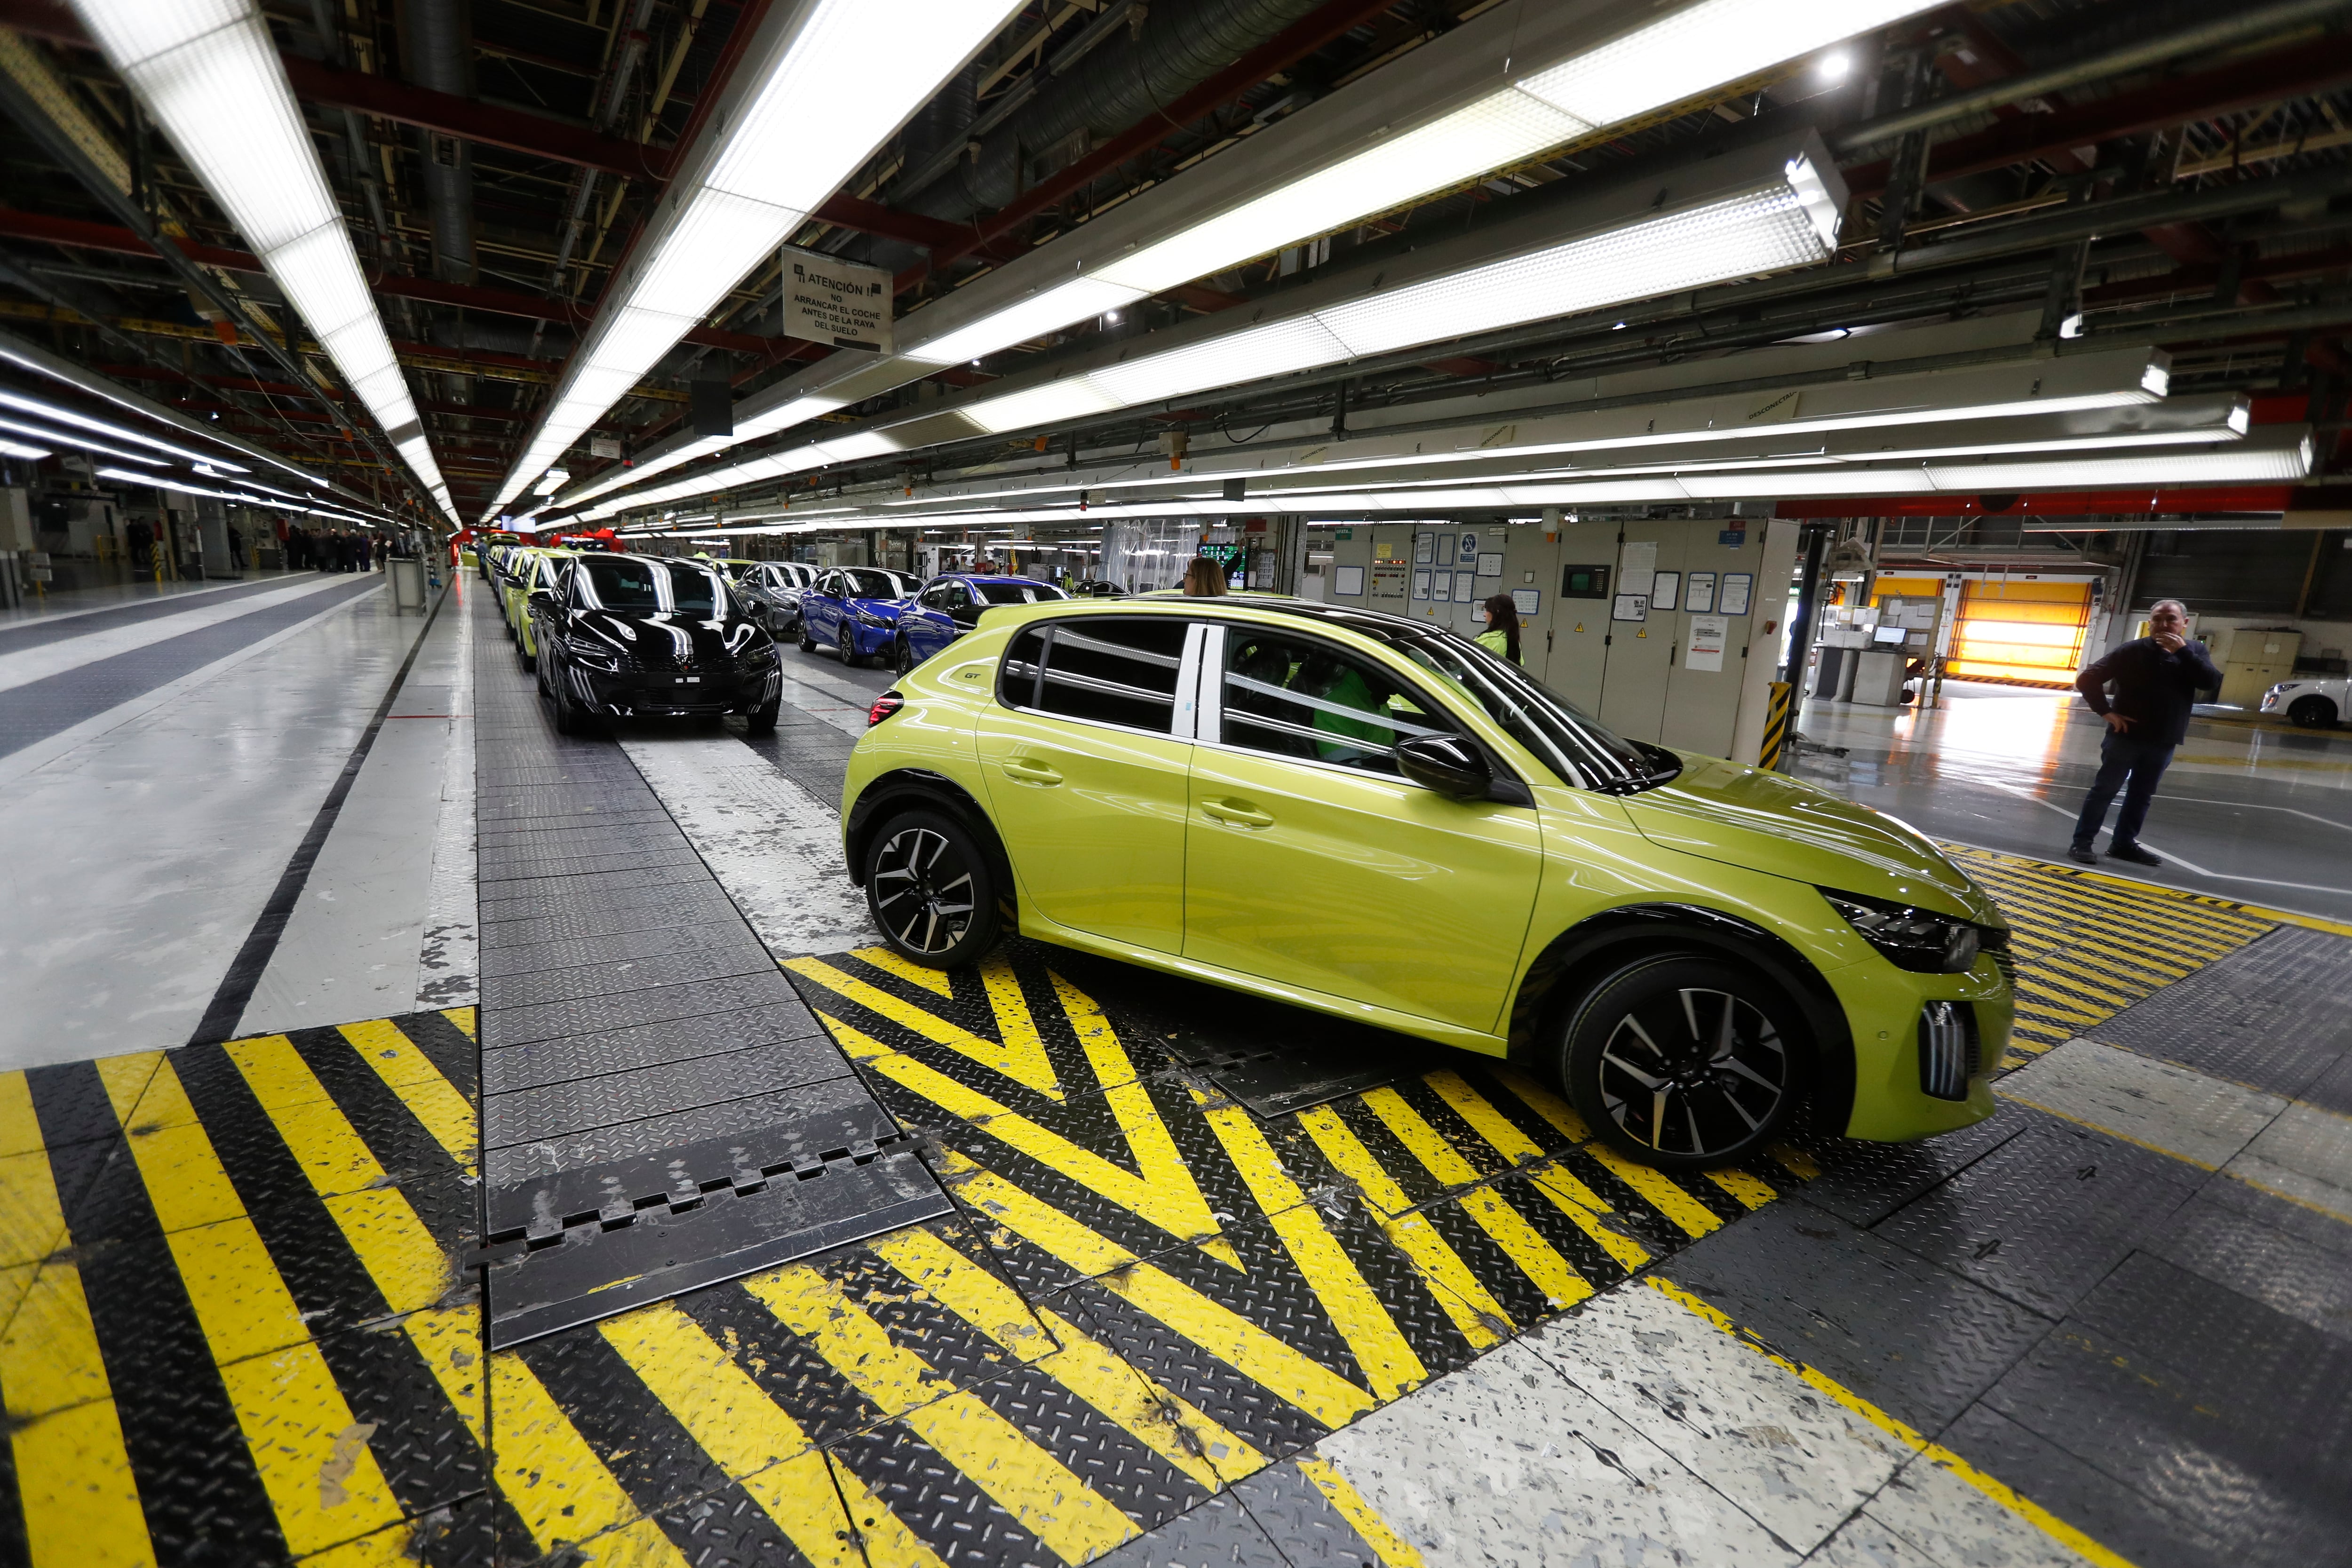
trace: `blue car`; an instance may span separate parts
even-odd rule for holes
[[[814,584],[802,592],[798,645],[803,652],[815,652],[821,646],[835,650],[845,666],[887,656],[894,647],[899,616],[914,588],[910,580],[896,573],[871,567],[837,567],[820,570]]]
[[[1068,598],[1063,589],[1037,580],[993,574],[949,574],[933,578],[908,603],[899,607],[894,661],[898,672],[909,670],[972,628],[985,610],[992,605],[1029,604]]]

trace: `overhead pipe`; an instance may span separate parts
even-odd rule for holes
[[[1912,132],[1947,124],[1996,109],[2191,55],[2202,54],[2323,20],[2352,15],[2348,0],[2280,0],[2274,4],[2229,15],[2197,26],[2039,71],[2010,78],[1845,127],[1826,138],[1832,153],[1850,156]]]
[[[427,131],[423,135],[422,179],[435,245],[436,272],[445,281],[470,283],[477,279],[474,200],[469,142]],[[414,85],[457,96],[470,96],[470,45],[458,0],[406,0],[403,10],[404,58],[407,77]]]
[[[1109,137],[1161,113],[1167,104],[1320,6],[1325,0],[1161,0],[1124,33],[1113,32],[1095,48],[1087,69],[1053,79],[1023,109],[980,139],[977,152],[910,201],[894,198],[893,205],[933,219],[961,223],[1007,206],[1029,185],[1024,164],[1085,132],[1090,140]],[[922,252],[898,242],[870,238],[850,253],[896,270],[920,259]]]

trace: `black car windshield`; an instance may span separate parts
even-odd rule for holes
[[[1023,582],[992,581],[973,581],[971,585],[974,593],[985,603],[991,605],[1007,605],[1057,601],[1067,597],[1059,588],[1045,584]]]
[[[606,555],[583,556],[579,570],[584,572],[596,604],[606,609],[633,614],[657,614],[662,608],[655,579],[656,565],[646,561]]]
[[[844,569],[842,574],[848,582],[851,596],[878,599],[893,599],[904,596],[905,590],[892,574],[876,569]]]
[[[1530,677],[1522,668],[1481,646],[1442,628],[1380,617],[1339,614],[1328,618],[1383,643],[1468,694],[1493,720],[1564,782],[1610,793],[1633,793],[1668,781],[1680,772],[1680,762],[1668,751],[1622,738],[1568,700]]]
[[[712,572],[700,566],[679,563],[669,566],[671,608],[679,614],[708,617],[718,614],[721,590],[718,580]]]

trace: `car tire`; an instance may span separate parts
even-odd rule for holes
[[[902,636],[894,640],[893,668],[897,673],[902,675],[908,673],[915,668],[916,662],[908,639]]]
[[[1708,954],[1676,952],[1643,957],[1607,975],[1571,1005],[1554,1038],[1557,1071],[1568,1098],[1604,1143],[1637,1162],[1664,1170],[1703,1170],[1734,1164],[1751,1157],[1776,1135],[1803,1098],[1803,1016],[1779,988],[1747,966]],[[1731,1026],[1727,1042],[1722,1026],[1727,1010]]]
[[[888,819],[868,839],[864,879],[871,916],[892,949],[912,962],[932,968],[953,969],[975,962],[995,945],[1000,932],[999,891],[986,844],[961,820],[940,812],[917,809]]]
[[[527,673],[534,673],[538,665],[537,657],[528,649],[522,641],[519,638],[517,644],[517,650],[522,669]]]
[[[748,712],[746,716],[746,733],[751,735],[767,735],[774,731],[780,713],[781,699],[772,699]]]
[[[2317,729],[2335,727],[2338,717],[2336,704],[2327,698],[2315,694],[2304,697],[2292,703],[2288,710],[2289,720],[2299,727]]]
[[[572,698],[564,669],[558,668],[551,675],[550,684],[554,711],[554,727],[559,734],[577,737],[593,733],[593,720]]]
[[[798,628],[798,647],[803,653],[815,653],[818,649],[818,646],[810,634],[807,624],[803,618]]]
[[[840,662],[846,668],[856,668],[863,662],[856,652],[854,633],[845,622],[839,630],[837,652]]]

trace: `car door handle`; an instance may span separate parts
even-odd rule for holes
[[[1008,776],[1019,782],[1048,786],[1063,782],[1064,775],[1049,764],[1034,758],[1017,756],[1005,760],[1001,766]]]
[[[1213,818],[1231,825],[1254,828],[1270,827],[1275,823],[1272,816],[1243,803],[1226,800],[1210,799],[1202,802],[1202,810]]]

